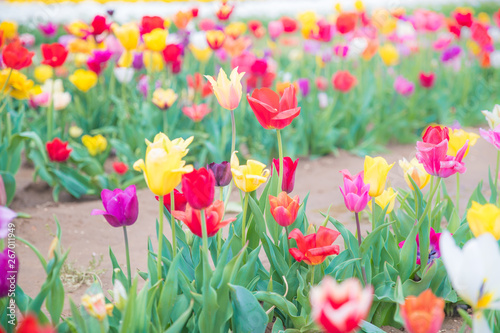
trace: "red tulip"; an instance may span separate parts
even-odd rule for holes
[[[91,24],[91,29],[92,27],[91,34],[95,36],[96,36],[100,35],[105,32],[110,30],[110,26],[111,24],[106,23],[106,17],[100,15],[96,15],[93,20]]]
[[[181,192],[176,189],[174,189],[174,211],[178,211],[183,212],[186,210],[187,201],[185,195]],[[170,214],[171,212],[171,202],[170,193],[164,196],[164,205]],[[155,197],[157,201],[159,200],[159,196],[155,196]]]
[[[323,91],[325,91],[328,87],[328,80],[324,77],[321,76],[316,78],[315,82],[318,90]]]
[[[422,141],[426,143],[437,144],[445,140],[450,140],[449,135],[449,129],[448,127],[436,126],[429,126],[425,131],[422,137]]]
[[[212,90],[211,85],[208,81],[206,81],[200,73],[196,73],[195,72],[194,77],[190,75],[187,75],[186,80],[187,78],[188,87],[194,90],[195,92],[200,93],[202,98],[204,98],[212,94]]]
[[[292,192],[294,188],[295,178],[295,172],[298,164],[299,158],[294,161],[289,157],[283,157],[283,166],[284,172],[283,177],[282,190],[288,193]],[[279,159],[273,159],[273,163],[279,175],[281,171],[279,168]]]
[[[226,4],[223,4],[218,10],[216,13],[217,18],[222,21],[228,20],[233,11],[234,7]]]
[[[197,7],[193,7],[191,10],[191,14],[193,18],[196,18],[198,16],[199,10]]]
[[[5,47],[2,54],[2,58],[5,65],[7,67],[17,70],[30,66],[32,63],[32,57],[34,56],[34,52],[30,52],[25,48],[21,44],[18,39]]]
[[[500,28],[500,8],[498,11],[493,14],[493,18],[497,26]]]
[[[16,329],[16,333],[54,333],[57,331],[49,325],[41,326],[40,325],[38,321],[36,316],[31,314],[28,314],[22,319]]]
[[[62,162],[66,161],[69,157],[72,150],[73,149],[66,147],[68,146],[68,142],[62,142],[59,138],[55,138],[53,141],[49,142],[46,143],[46,149],[50,160],[56,162]]]
[[[224,213],[224,202],[217,200],[210,206],[205,209],[207,232],[208,237],[211,237],[217,234],[218,230],[222,228],[237,219],[234,218],[222,221]],[[194,209],[188,204],[185,211],[173,211],[173,216],[186,224],[193,234],[194,234],[202,239],[201,211]]]
[[[298,248],[290,248],[289,251],[296,261],[303,261],[309,265],[316,265],[320,264],[325,260],[327,256],[338,254],[340,250],[339,245],[334,245],[332,244],[340,234],[339,232],[322,226],[320,226],[317,233],[304,236],[299,229],[294,229],[289,235],[289,239],[295,239]]]
[[[289,17],[283,16],[280,20],[283,26],[283,29],[285,33],[292,33],[296,31],[298,27],[297,21]]]
[[[428,73],[420,72],[419,77],[420,83],[422,87],[427,88],[431,88],[434,86],[435,78],[435,73],[432,72]]]
[[[141,34],[146,34],[157,28],[164,29],[164,21],[161,17],[157,16],[144,16],[141,21],[140,30]]]
[[[174,44],[168,44],[162,52],[165,62],[170,63],[176,62],[179,61],[179,58],[182,54],[182,49],[180,45]]]
[[[474,22],[470,28],[471,32],[471,36],[474,41],[480,45],[482,49],[493,49],[493,41],[491,36],[489,35],[488,28],[484,25],[478,22]]]
[[[471,26],[473,22],[473,17],[471,12],[462,13],[457,11],[453,15],[458,25],[462,26],[471,27]]]
[[[281,99],[277,93],[268,88],[263,88],[254,90],[251,97],[248,93],[247,95],[247,99],[260,124],[267,129],[282,129],[290,124],[300,113],[300,107],[297,107],[297,100],[294,86],[291,85],[285,89]]]
[[[114,171],[118,174],[121,175],[125,174],[128,170],[128,165],[123,162],[113,162],[112,166],[113,166]]]
[[[283,191],[276,197],[269,195],[270,210],[272,215],[277,223],[281,226],[285,227],[289,226],[295,222],[299,208],[299,197],[295,196],[293,199],[288,196],[286,192]]]
[[[417,297],[415,296],[409,296],[405,299],[405,303],[400,305],[400,314],[404,321],[404,325],[409,333],[436,333],[440,331],[445,315],[444,311],[445,301],[441,298],[435,296],[429,288]]]
[[[63,65],[68,55],[68,50],[62,45],[58,43],[51,44],[41,44],[41,50],[43,58],[42,64],[48,65],[52,67],[58,67]]]
[[[182,190],[190,206],[191,206],[195,209],[202,209],[206,208],[212,204],[214,199],[215,183],[215,177],[212,171],[202,167],[202,168],[193,171],[182,176]]]
[[[211,112],[211,110],[208,106],[207,104],[203,103],[202,104],[198,104],[198,105],[194,104],[191,106],[186,106],[182,108],[182,112],[188,117],[195,122],[199,122],[199,121],[203,120],[204,117]]]
[[[345,93],[351,90],[357,84],[357,80],[355,76],[354,76],[348,71],[337,71],[332,77],[332,82],[334,89],[341,91],[341,92]]]
[[[347,13],[341,13],[338,17],[336,22],[336,26],[337,30],[338,31],[342,34],[345,34],[350,32],[354,30],[356,26],[357,17],[356,13],[345,12]]]

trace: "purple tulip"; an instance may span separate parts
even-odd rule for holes
[[[134,53],[134,57],[133,60],[132,65],[135,70],[141,70],[144,66],[143,58],[143,54],[141,53]]]
[[[231,183],[232,176],[230,163],[226,161],[222,161],[224,162],[218,163],[213,162],[207,165],[207,169],[212,171],[215,177],[215,186],[220,186],[220,187],[229,185],[230,181]]]
[[[51,22],[47,22],[46,24],[40,24],[39,23],[38,28],[42,33],[45,37],[52,37],[56,35],[57,34],[58,26],[55,24]]]
[[[19,264],[18,258],[14,254],[14,258],[9,258],[9,254],[13,255],[12,254],[11,249],[5,248],[0,254],[0,298],[4,297],[9,296],[10,291],[14,289],[17,279],[17,275]]]
[[[143,75],[139,80],[138,85],[137,83],[137,88],[144,98],[147,98],[148,94],[149,86],[149,78],[147,75]],[[161,87],[161,81],[157,80],[155,84],[155,89],[157,89]]]
[[[301,92],[302,96],[307,97],[310,91],[310,89],[309,80],[306,78],[301,78],[297,80],[298,85]]]
[[[131,185],[124,190],[118,189],[112,190],[104,189],[101,193],[101,197],[105,210],[94,209],[90,215],[103,215],[109,224],[114,227],[130,226],[136,222],[138,215],[138,202],[135,185]]]
[[[365,184],[361,173],[355,176],[350,176],[344,175],[344,190],[340,187],[339,187],[342,194],[344,198],[345,204],[347,209],[352,212],[358,213],[364,210],[370,198],[369,194],[368,194],[370,186],[369,184]]]
[[[9,223],[11,223],[13,219],[17,217],[17,213],[6,207],[0,206],[0,239],[7,237],[8,233],[8,227]]]
[[[442,53],[441,57],[441,61],[443,62],[447,62],[454,59],[455,58],[460,55],[462,50],[461,50],[460,46],[456,45],[454,45],[449,47]]]
[[[395,81],[394,84],[394,89],[400,94],[404,96],[409,96],[413,94],[415,88],[414,83],[408,80],[402,76],[398,76]]]

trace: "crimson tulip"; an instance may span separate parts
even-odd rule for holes
[[[43,58],[42,64],[48,65],[54,68],[63,65],[68,55],[68,51],[62,44],[56,43],[51,44],[41,44],[41,50]]]
[[[295,32],[298,28],[298,24],[297,21],[292,18],[284,16],[280,19],[280,20],[283,26],[283,29],[285,33],[291,33]]]
[[[355,76],[353,75],[348,71],[337,71],[332,77],[332,82],[334,89],[338,90],[344,93],[345,93],[351,90],[357,84],[357,80]]]
[[[178,62],[179,58],[182,54],[182,48],[180,45],[174,44],[168,44],[162,52],[164,59],[166,63],[171,63]]]
[[[298,164],[299,158],[294,161],[289,157],[283,157],[283,166],[284,172],[283,177],[282,190],[288,193],[292,192],[294,188],[295,178],[295,172]],[[273,159],[273,163],[277,171],[278,175],[280,174],[279,163],[279,159]]]
[[[289,226],[295,222],[299,208],[299,197],[295,196],[293,199],[288,196],[286,192],[283,191],[276,197],[269,195],[270,211],[275,220],[280,226],[285,227]]]
[[[111,24],[106,23],[106,17],[100,15],[96,15],[93,20],[91,24],[91,34],[95,37],[100,35],[105,32],[109,31],[110,29]]]
[[[420,72],[419,77],[420,83],[422,87],[427,88],[431,88],[434,86],[435,78],[435,73],[431,72],[430,73]]]
[[[473,22],[473,16],[471,12],[464,12],[456,11],[453,15],[458,25],[461,26],[471,27],[471,26]]]
[[[309,265],[316,265],[320,264],[325,260],[327,256],[339,254],[340,249],[339,245],[334,245],[332,244],[340,234],[339,232],[322,226],[320,226],[317,233],[315,233],[305,236],[301,233],[300,229],[294,229],[289,235],[289,239],[295,239],[298,248],[290,248],[289,252],[298,262],[303,261]]]
[[[211,237],[217,234],[220,229],[237,219],[233,218],[222,221],[224,214],[224,203],[220,200],[215,200],[213,204],[206,208],[205,212],[207,232],[207,236]],[[187,203],[185,211],[180,211],[174,210],[173,215],[176,219],[180,220],[186,224],[193,234],[201,238],[202,238],[201,211],[193,208]]]
[[[212,171],[202,167],[203,168],[187,173],[182,176],[182,190],[190,206],[195,209],[202,209],[206,208],[212,204],[214,199],[215,183],[215,177]]]
[[[159,28],[160,29],[164,29],[164,19],[158,16],[144,16],[141,21],[140,27],[140,31],[141,35],[149,33],[155,29]]]
[[[282,97],[280,98],[279,94],[268,88],[255,89],[251,96],[247,93],[247,99],[260,124],[267,129],[282,129],[290,124],[300,113],[300,107],[297,107],[297,101],[295,89],[294,85],[291,85],[285,89]]]
[[[25,48],[21,44],[19,40],[16,40],[5,47],[2,54],[2,58],[4,63],[6,67],[11,68],[16,70],[20,70],[31,65],[32,63],[32,57],[34,56],[34,52],[30,52]]]
[[[56,162],[65,162],[69,157],[72,151],[72,149],[67,147],[68,146],[68,142],[63,142],[58,138],[54,138],[51,142],[47,142],[46,145],[46,149],[50,160]]]
[[[176,189],[174,189],[174,211],[180,211],[184,212],[186,209],[187,201],[185,195],[181,192]],[[170,197],[170,193],[164,196],[164,205],[170,214],[171,212],[171,201]],[[157,201],[159,200],[159,196],[154,196]]]

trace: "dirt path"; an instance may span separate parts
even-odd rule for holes
[[[32,184],[32,170],[25,168],[18,173],[18,192],[11,208],[30,214],[33,218],[16,220],[17,226],[17,235],[31,242],[43,253],[47,253],[55,231],[54,215],[58,218],[62,226],[63,234],[62,247],[71,250],[68,261],[80,273],[73,276],[77,277],[85,270],[93,258],[103,256],[103,260],[97,271],[105,271],[101,276],[104,290],[111,290],[111,266],[108,253],[111,246],[120,264],[125,268],[125,257],[122,230],[110,227],[101,216],[89,216],[93,208],[103,208],[100,200],[84,200],[54,204],[50,192],[43,184]],[[299,162],[294,193],[303,198],[310,191],[307,211],[309,220],[317,224],[322,223],[322,217],[318,212],[325,212],[332,205],[331,214],[354,232],[355,228],[354,216],[345,209],[339,186],[342,182],[341,169],[349,169],[353,174],[363,169],[363,158],[341,151],[338,156],[329,156],[314,160],[302,159]],[[157,201],[148,189],[138,190],[139,204],[139,219],[129,230],[132,269],[146,270],[147,240],[151,236],[155,247],[155,220],[157,216]],[[467,173],[461,176],[461,207],[465,207],[470,195],[481,179],[487,181],[488,167],[494,168],[496,160],[496,149],[481,138],[471,150],[466,158]],[[20,261],[19,283],[28,295],[35,297],[45,279],[45,274],[35,255],[24,244],[18,243],[16,248]],[[389,146],[387,153],[379,154],[387,159],[389,163],[397,162],[388,175],[392,186],[407,188],[397,161],[404,157],[410,160],[414,155],[414,145]],[[76,290],[69,286],[70,295],[77,303],[87,287],[84,285]],[[444,327],[446,332],[458,331],[456,318],[449,318]],[[455,192],[455,176],[446,182],[450,193]],[[362,226],[365,231],[370,227],[367,216],[363,217]],[[339,237],[338,244],[343,243]],[[164,230],[169,233],[169,227]]]

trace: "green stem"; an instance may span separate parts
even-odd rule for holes
[[[289,236],[289,232],[288,227],[289,226],[283,227],[285,228],[286,236],[287,240],[288,250],[291,248]],[[288,252],[287,256],[288,254],[288,265],[291,266],[291,256]]]
[[[55,80],[52,81],[49,103],[47,111],[47,142],[51,140],[53,135],[53,126],[54,116],[53,112],[54,94],[54,90]]]
[[[278,189],[277,193],[279,193],[282,191],[282,187],[284,172],[284,167],[282,141],[281,136],[280,129],[277,129],[277,137],[279,153],[279,170],[278,174],[279,176],[278,185]]]
[[[177,249],[176,230],[176,221],[173,215],[173,211],[175,210],[175,200],[174,189],[170,194],[170,199],[171,215],[171,219],[172,239],[173,257],[174,259],[177,253]]]
[[[101,320],[99,320],[100,328],[101,333],[105,333],[106,332],[104,324],[105,323]]]
[[[429,196],[425,209],[423,213],[417,223],[417,230],[420,229],[425,219],[430,213],[433,199],[436,192],[439,187],[439,180],[437,184],[434,184],[434,176],[431,176],[431,182]],[[421,244],[420,250],[421,266],[423,270],[427,264],[428,252],[428,247],[426,248],[422,246],[423,241],[419,243]],[[429,222],[428,226],[430,230],[431,222],[429,217]],[[429,234],[430,231],[426,233]]]
[[[234,110],[231,110],[231,115],[232,133],[232,138],[231,153],[231,157],[236,148],[235,146],[236,142],[236,130],[235,121]]]
[[[460,189],[460,175],[457,171],[456,176],[457,180],[456,181],[456,211],[458,215],[459,216],[460,216],[459,207]]]
[[[494,180],[495,188],[496,189],[497,189],[498,177],[500,166],[500,149],[497,153],[497,157],[496,170],[494,177],[495,181]]]
[[[356,222],[357,233],[358,243],[359,247],[361,247],[362,240],[361,239],[361,233],[359,217],[359,213],[356,212],[355,214]],[[374,211],[374,209],[371,210]],[[372,205],[373,206],[373,202]],[[371,207],[373,208],[375,207]]]
[[[246,243],[246,217],[247,213],[248,201],[249,193],[247,192],[245,192],[244,203],[243,209],[242,226],[242,249],[245,245]]]
[[[376,224],[375,208],[376,202],[375,198],[372,198],[372,207],[371,205],[372,211],[372,231],[377,227]]]
[[[163,113],[163,133],[168,134],[168,115],[166,110],[161,112]]]
[[[10,79],[13,69],[11,68],[10,68],[7,78],[3,86],[1,91],[2,97],[3,97],[5,90],[8,85],[8,83]]]
[[[312,264],[311,277],[310,282],[311,286],[314,286],[314,282],[315,268],[317,266],[313,265]]]
[[[201,213],[202,234],[202,237],[203,251],[207,257],[208,260],[208,240],[207,227],[206,222],[205,211],[203,208],[200,213]]]
[[[162,278],[162,256],[163,234],[163,218],[164,196],[160,195],[159,198],[159,224],[158,245],[157,267],[158,280],[159,282]]]
[[[128,239],[127,230],[126,226],[123,226],[123,228],[125,244],[126,255],[127,267],[128,278],[129,288],[131,287],[131,281],[132,283],[131,276],[130,257],[129,250],[129,244]]]
[[[439,186],[436,186],[436,188],[434,188],[435,186],[435,181],[434,176],[431,176],[431,180],[430,189],[428,200],[426,207],[426,210],[425,210],[423,215],[422,215],[421,219],[426,216],[428,216],[429,224],[432,225],[431,220],[431,210],[432,200],[434,196],[434,194],[436,190]]]
[[[217,233],[217,258],[219,257],[222,245],[222,229],[219,229]],[[220,201],[224,202],[223,197],[223,187],[219,187],[220,199]],[[225,213],[225,210],[224,211]],[[223,217],[222,218],[223,220]]]

